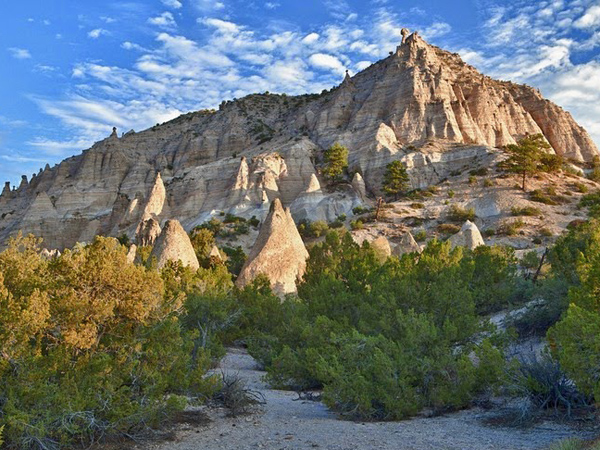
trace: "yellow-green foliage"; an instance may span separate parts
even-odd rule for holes
[[[38,243],[34,238],[18,236],[0,256],[0,388],[3,398],[0,408],[0,420],[7,448],[59,448],[76,442],[86,445],[101,436],[121,433],[134,434],[144,427],[157,425],[172,412],[185,406],[185,398],[174,394],[205,392],[212,382],[201,378],[209,362],[205,356],[192,360],[192,337],[180,325],[178,318],[184,297],[175,289],[167,290],[159,272],[127,263],[127,250],[114,239],[97,237],[91,244],[66,251],[61,257],[48,261],[40,257]]]
[[[495,249],[470,252],[433,240],[418,258],[406,254],[400,259],[391,257],[381,266],[371,246],[354,244],[351,236],[330,232],[324,242],[312,247],[304,282],[298,287],[301,301],[287,300],[280,306],[280,316],[251,340],[250,351],[266,366],[269,380],[275,385],[303,389],[323,387],[325,404],[343,415],[355,419],[397,419],[411,416],[427,405],[439,410],[464,407],[479,393],[495,385],[503,369],[502,352],[488,339],[473,345],[472,336],[480,330],[476,310],[488,311],[503,307],[513,294],[511,256]],[[473,350],[480,358],[476,365],[469,356]]]
[[[337,180],[341,178],[348,166],[348,149],[340,144],[335,142],[333,145],[324,152],[324,158],[325,164],[321,172],[330,180]]]

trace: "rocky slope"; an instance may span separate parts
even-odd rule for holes
[[[492,165],[503,153],[497,149],[528,134],[542,133],[556,152],[576,162],[589,162],[599,152],[587,133],[563,109],[544,99],[535,88],[490,79],[463,62],[459,56],[429,45],[413,32],[390,55],[353,77],[346,76],[340,86],[319,95],[290,96],[262,94],[222,103],[218,111],[197,111],[139,133],[129,132],[119,137],[115,131],[105,140],[52,168],[46,167],[28,181],[26,177],[15,191],[6,186],[0,197],[0,243],[20,230],[44,237],[47,247],[61,249],[100,234],[117,236],[124,233],[133,238],[140,220],[154,218],[161,226],[168,217],[178,219],[187,230],[222,212],[264,220],[273,199],[279,198],[296,219],[331,220],[378,195],[385,164],[397,158],[407,165],[413,187],[422,188],[442,181],[455,171]],[[349,148],[350,170],[363,174],[347,184],[326,190],[317,170],[322,151],[337,141]]]

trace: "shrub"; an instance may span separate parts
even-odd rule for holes
[[[206,267],[210,266],[211,262],[209,258],[209,255],[215,243],[214,235],[209,229],[197,227],[190,232],[190,239],[196,255],[201,266]]]
[[[476,217],[474,208],[465,208],[455,204],[450,207],[448,214],[448,218],[452,221],[457,222],[464,222],[468,220],[473,221]]]
[[[260,224],[260,220],[257,219],[256,216],[252,216],[251,219],[248,220],[249,225],[253,226],[254,228],[258,228]]]
[[[453,190],[448,190],[448,196],[449,198],[453,198],[455,195],[455,191]]]
[[[548,227],[544,227],[540,229],[540,235],[544,237],[550,237],[554,236],[554,235],[553,231],[549,228]]]
[[[358,207],[354,207],[352,211],[354,215],[360,215],[368,213],[372,210],[371,209],[363,206],[356,206]]]
[[[549,205],[555,205],[562,204],[568,202],[566,198],[557,194],[555,189],[552,187],[541,190],[537,189],[530,192],[530,200],[533,201]]]
[[[505,221],[499,226],[497,230],[498,234],[503,234],[509,236],[516,235],[519,230],[525,226],[525,222],[520,219],[516,219],[511,221]]]
[[[352,230],[360,230],[364,228],[364,225],[362,221],[360,220],[354,220],[350,222],[350,226]]]
[[[231,273],[238,276],[247,258],[247,256],[243,250],[241,246],[232,247],[226,246],[221,249],[227,256],[226,266]]]
[[[491,187],[495,185],[494,181],[488,178],[486,178],[483,183],[484,187]]]
[[[412,202],[410,206],[414,209],[420,209],[424,208],[425,205],[422,203],[414,202],[413,204]]]
[[[588,193],[589,189],[587,185],[583,183],[579,182],[577,183],[575,183],[575,187],[578,192],[583,193]]]
[[[488,228],[483,231],[483,235],[486,237],[491,237],[495,235],[496,235],[496,230],[495,230],[491,228]]]
[[[489,171],[487,167],[479,167],[481,168],[474,169],[468,172],[472,176],[483,176],[487,175]]]
[[[541,215],[541,211],[539,208],[531,206],[527,206],[523,207],[512,207],[511,210],[511,214],[514,216],[539,216]]]
[[[232,223],[235,224],[246,222],[246,219],[234,215],[229,213],[227,213],[224,218],[223,223],[228,224]]]
[[[477,182],[477,177],[473,175],[470,175],[468,181],[469,184],[472,185],[476,184]]]
[[[195,229],[206,229],[213,233],[214,236],[218,236],[219,234],[224,228],[223,222],[222,222],[216,218],[212,217],[209,221],[202,224],[196,227]]]
[[[88,446],[105,436],[134,436],[148,427],[155,427],[186,405],[184,394],[203,396],[213,381],[202,377],[208,365],[208,355],[200,354],[196,361],[192,359],[192,343],[176,317],[182,301],[181,296],[172,292],[157,272],[127,262],[126,250],[113,239],[97,237],[91,244],[64,251],[62,256],[50,262],[41,259],[37,240],[17,237],[0,256],[0,347],[0,383],[4,397],[0,410],[0,426],[4,426],[4,438],[9,448],[28,448],[36,441],[39,448],[76,445]]]
[[[117,239],[120,244],[126,247],[129,247],[131,244],[129,237],[128,238],[127,234],[123,233]]]
[[[460,231],[461,227],[457,225],[453,224],[445,223],[447,224],[441,224],[437,226],[437,231],[440,233],[447,235],[452,235],[457,233]]]
[[[245,380],[240,377],[239,374],[229,374],[221,373],[221,388],[214,395],[215,400],[223,404],[229,411],[229,416],[234,417],[241,415],[248,414],[257,405],[266,403],[263,395],[258,391],[253,390],[247,387]]]
[[[513,376],[513,389],[520,395],[528,398],[536,408],[544,409],[563,410],[569,417],[573,409],[591,405],[591,399],[578,391],[575,385],[562,370],[559,363],[547,354],[539,358],[534,357],[527,360],[521,360]]]
[[[588,212],[590,216],[595,217],[600,216],[600,191],[596,191],[596,192],[585,195],[582,197],[579,203],[579,207],[588,208]]]
[[[417,242],[421,242],[425,240],[427,238],[427,234],[425,230],[419,230],[419,231],[415,233],[414,237]]]

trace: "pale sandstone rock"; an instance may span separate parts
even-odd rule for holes
[[[156,257],[158,270],[163,268],[168,261],[178,262],[179,260],[185,266],[195,270],[199,269],[199,263],[188,235],[177,220],[171,219],[166,222],[159,237],[156,241],[150,257]]]
[[[414,238],[410,231],[406,231],[402,236],[399,243],[394,247],[392,254],[399,257],[407,253],[421,253],[421,248]]]
[[[477,226],[472,222],[467,220],[462,226],[460,231],[454,235],[449,238],[452,245],[452,247],[461,246],[465,247],[472,250],[481,245],[485,245],[483,238]]]
[[[306,261],[309,255],[299,234],[289,209],[284,209],[280,200],[276,198],[271,205],[269,214],[262,225],[256,241],[241,271],[236,283],[239,287],[243,287],[255,279],[258,275],[263,274],[269,278],[274,292],[281,296],[296,292],[296,282],[303,277],[306,267]]]
[[[364,180],[360,174],[360,173],[356,172],[353,177],[352,181],[352,185],[357,195],[361,201],[367,203],[368,199],[366,191],[366,186]]]
[[[155,180],[142,214],[142,220],[159,217],[163,211],[166,198],[166,191],[160,172],[156,176]]]
[[[137,247],[135,244],[131,244],[128,251],[127,258],[128,263],[133,264],[136,258],[137,251]]]
[[[136,231],[136,239],[137,245],[142,246],[152,246],[161,234],[161,230],[160,226],[158,222],[155,218],[149,218],[140,222]]]
[[[43,248],[40,253],[40,255],[43,259],[48,260],[54,259],[59,257],[61,256],[61,252],[57,249],[49,250],[45,248]]]
[[[392,252],[390,244],[388,240],[385,236],[379,236],[370,243],[371,246],[375,252],[378,260],[383,263],[392,255]]]

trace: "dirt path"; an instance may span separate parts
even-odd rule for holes
[[[264,372],[257,370],[256,363],[244,350],[231,349],[221,363],[221,371],[236,373],[247,380],[248,386],[262,392],[268,403],[251,416],[227,418],[224,411],[210,411],[212,422],[200,428],[184,427],[178,430],[176,440],[150,447],[159,450],[225,449],[229,450],[256,449],[313,449],[317,448],[331,450],[371,449],[375,450],[408,449],[424,450],[435,449],[500,449],[505,450],[546,448],[550,443],[578,434],[575,430],[563,425],[544,423],[527,430],[485,426],[481,420],[487,413],[481,410],[474,409],[432,418],[420,418],[399,422],[371,423],[350,422],[339,420],[320,402],[293,401],[299,397],[293,392],[271,390],[261,381]]]

